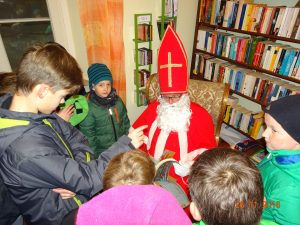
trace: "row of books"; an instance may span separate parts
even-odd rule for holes
[[[243,63],[274,72],[284,76],[292,77],[296,79],[300,79],[300,49],[285,44],[269,41],[262,37],[253,37],[237,36],[232,34],[216,31],[209,29],[199,29],[197,37],[197,49],[198,49]]]
[[[137,60],[139,65],[147,65],[152,64],[152,49],[148,49],[148,48],[143,47],[138,49],[138,53]]]
[[[148,80],[151,74],[149,70],[143,69],[141,70],[139,70],[138,73],[135,73],[137,77],[136,76],[135,82],[136,80],[136,85],[138,85],[140,87],[145,87]]]
[[[229,28],[231,28],[260,33],[267,34],[296,39],[300,39],[300,8],[296,7],[276,6],[269,6],[265,4],[254,4],[252,0],[229,1],[223,0],[201,0],[202,4],[200,10],[200,21]]]
[[[170,24],[171,27],[174,27],[176,30],[176,27],[175,18],[169,18],[165,17],[164,20],[164,32]],[[161,40],[164,34],[161,33],[162,20],[161,22],[161,20],[157,20],[157,24],[158,32],[160,40]]]
[[[170,17],[176,17],[178,13],[178,0],[165,0],[165,16]]]
[[[225,114],[223,121],[239,130],[240,130],[247,134],[251,137],[256,140],[262,138],[262,134],[265,129],[264,124],[263,126],[264,117],[263,119],[264,114],[261,110],[261,112],[254,112],[245,108],[237,103],[239,101],[236,101],[232,102],[228,101]]]
[[[237,92],[249,97],[254,100],[261,103],[262,105],[266,105],[270,102],[286,96],[300,93],[300,86],[291,83],[275,77],[270,76],[266,74],[257,72],[253,70],[245,69],[234,65],[230,63],[210,56],[206,54],[197,53],[195,56],[195,63],[193,71],[197,73],[202,75],[204,79],[216,82],[228,83],[231,89]]]
[[[151,41],[153,37],[152,34],[152,25],[150,24],[143,23],[145,24],[138,24],[137,31],[137,39],[141,41]]]
[[[147,102],[146,97],[144,92],[141,92],[136,90],[136,94],[134,96],[135,99],[134,100],[135,102],[139,102],[139,106],[143,106],[147,105]]]

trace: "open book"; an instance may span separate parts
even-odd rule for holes
[[[182,208],[183,208],[187,207],[190,203],[190,202],[186,194],[183,190],[179,184],[177,184],[175,180],[169,177],[169,172],[171,167],[172,168],[173,167],[175,163],[180,163],[178,161],[172,158],[165,158],[157,163],[156,166],[156,175],[154,179],[154,183],[159,186],[165,189],[174,195],[175,197],[178,201]]]

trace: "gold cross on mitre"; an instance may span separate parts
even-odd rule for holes
[[[168,68],[168,87],[172,87],[172,67],[182,67],[182,64],[172,64],[172,57],[171,52],[168,52],[168,63],[164,65],[162,65],[161,64],[160,69],[167,68]]]

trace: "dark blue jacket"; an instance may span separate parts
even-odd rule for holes
[[[55,115],[13,112],[8,110],[11,100],[11,95],[6,95],[0,98],[0,175],[10,192],[13,199],[18,206],[26,221],[33,225],[56,225],[60,224],[64,216],[97,193],[102,189],[102,178],[103,172],[109,160],[115,155],[130,149],[129,145],[131,141],[127,136],[123,136],[112,146],[95,160],[88,161],[92,151],[87,144],[87,140],[79,130]],[[58,187],[64,188],[77,193],[76,198],[72,199],[64,200],[56,193],[51,190]]]
[[[20,214],[20,213],[17,207],[13,201],[8,191],[1,178],[0,176],[0,206],[1,210],[0,215],[0,224],[3,225],[11,225],[17,218]]]

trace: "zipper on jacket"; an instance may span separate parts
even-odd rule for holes
[[[263,167],[263,166],[271,160],[270,157],[273,155],[270,153],[266,156],[264,156],[268,159],[262,164],[260,164],[259,168]]]
[[[55,133],[60,140],[63,144],[67,150],[70,156],[73,160],[75,160],[71,151],[67,145],[59,134],[54,128],[50,122],[46,119],[43,119],[44,124],[48,125]]]
[[[57,136],[61,141],[67,150],[72,159],[75,160],[73,155],[71,151],[60,135],[54,128],[50,122],[46,119],[43,119],[44,124],[48,125],[55,133]],[[83,203],[75,196],[72,198],[77,205],[79,206]],[[86,153],[87,159],[87,161],[90,161],[90,157],[89,152],[87,155]]]
[[[113,114],[111,108],[109,108],[109,112],[112,124],[114,133],[115,141],[117,141],[117,137],[115,125],[113,119]]]

